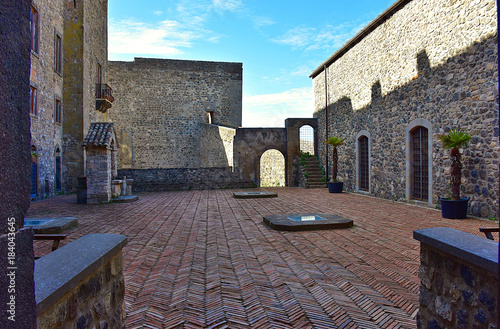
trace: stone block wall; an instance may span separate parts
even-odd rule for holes
[[[201,139],[201,145],[200,149],[202,153],[202,167],[233,167],[233,151],[234,137],[237,129],[203,123],[201,126],[201,133],[203,137]]]
[[[419,277],[421,281],[420,294],[420,307],[417,322],[418,328],[455,328],[459,329],[480,328],[489,329],[498,328],[497,320],[499,303],[498,296],[498,244],[485,238],[473,235],[449,228],[431,228],[415,231],[415,236],[421,243]]]
[[[455,128],[462,128],[471,132],[474,137],[463,154],[462,194],[471,197],[469,210],[474,215],[497,218],[499,181],[498,117],[496,8],[495,1],[441,0],[397,1],[395,11],[380,19],[358,39],[345,47],[329,65],[326,73],[328,98],[325,100],[325,73],[321,66],[313,75],[315,99],[315,117],[319,122],[319,141],[334,135],[345,138],[345,144],[339,148],[339,178],[344,181],[344,189],[356,192],[356,153],[357,135],[363,131],[369,133],[370,157],[370,179],[371,195],[394,200],[411,200],[408,190],[410,183],[407,173],[408,152],[406,128],[417,120],[429,122],[431,138],[431,199],[426,203],[432,206],[438,203],[438,197],[447,197],[449,193],[449,151],[442,147],[437,136]],[[320,144],[319,153],[322,163],[326,168],[327,144]],[[326,131],[326,120],[325,101],[328,101],[328,137]],[[331,163],[331,149],[329,149],[327,162]]]
[[[118,140],[121,150],[119,156],[119,168],[147,169],[158,168],[200,168],[204,167],[201,148],[204,129],[201,124],[209,123],[207,112],[213,111],[213,125],[241,126],[242,96],[242,63],[207,62],[135,58],[134,62],[110,62],[108,71],[109,83],[114,93],[115,101],[109,115],[109,120],[115,123]],[[219,144],[218,148],[222,152],[224,142],[220,137],[212,142]]]
[[[152,169],[123,169],[118,171],[118,176],[121,177],[125,176],[133,179],[133,184],[132,191],[139,192],[165,191],[180,190],[189,190],[233,188],[241,188],[254,187],[253,181],[245,180],[240,179],[238,173],[232,172],[232,168],[228,167],[217,168],[213,167],[210,168],[174,168]]]
[[[94,203],[109,202],[111,198],[111,177],[112,179],[111,171],[112,167],[111,164],[111,150],[103,147],[93,147],[86,150],[86,160],[87,182],[87,203],[91,204]]]
[[[64,6],[63,2],[54,0],[32,0],[32,6],[37,10],[39,18],[39,43],[38,51],[31,51],[31,66],[30,85],[37,89],[37,114],[30,114],[32,143],[36,150],[36,155],[34,159],[37,164],[38,171],[37,184],[37,193],[35,200],[55,195],[56,191],[55,183],[56,167],[55,152],[59,148],[61,158],[64,159],[64,154],[62,146],[62,123],[56,122],[55,109],[56,99],[62,103],[63,97],[63,77],[62,72],[57,72],[55,65],[55,41],[56,35],[63,40],[63,26]]]
[[[126,238],[120,235],[108,234],[91,234],[76,240],[37,260],[35,267],[35,278],[37,305],[37,325],[39,329],[58,328],[124,328],[126,314],[124,301],[125,287],[123,273],[123,262],[122,249],[126,243]],[[53,273],[62,263],[63,265],[55,279]],[[75,258],[74,253],[80,253],[84,249],[86,254]]]
[[[124,328],[124,323],[126,314],[125,309],[124,298],[125,288],[123,276],[122,252],[121,251],[113,257],[83,280],[60,300],[42,313],[38,315],[37,320],[38,329],[53,328],[55,327],[66,328],[74,327],[79,328]]]

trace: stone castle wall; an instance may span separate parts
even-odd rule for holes
[[[437,204],[439,196],[446,197],[449,193],[449,151],[443,148],[437,136],[455,128],[465,128],[475,137],[464,151],[463,164],[462,194],[471,197],[470,209],[473,214],[485,217],[497,217],[498,201],[498,93],[496,17],[495,1],[439,0],[412,0],[387,17],[376,28],[347,50],[327,67],[328,95],[328,137],[325,128],[325,71],[314,73],[315,115],[319,122],[319,141],[334,135],[345,138],[345,144],[339,148],[339,175],[348,191],[356,191],[356,152],[357,136],[362,132],[369,135],[370,153],[370,194],[381,198],[401,200],[411,198],[407,192],[410,182],[407,176],[408,159],[407,130],[412,123],[427,123],[431,135],[432,187],[430,204]],[[319,147],[320,158],[325,166],[326,144]],[[331,163],[331,148],[328,152],[328,162]]]
[[[37,164],[38,170],[36,199],[52,196],[56,193],[55,183],[56,167],[55,153],[58,147],[61,152],[61,157],[65,157],[62,151],[62,124],[56,122],[55,113],[55,105],[56,99],[62,102],[63,94],[63,79],[62,72],[57,72],[55,68],[55,36],[63,37],[63,21],[64,7],[62,1],[48,0],[33,0],[32,5],[38,12],[39,18],[39,50],[31,52],[31,69],[30,84],[37,89],[37,113],[31,115],[31,128],[32,144],[36,149],[36,155],[34,159]]]
[[[108,71],[109,83],[114,92],[115,101],[109,115],[109,120],[115,123],[120,150],[119,155],[119,168],[147,169],[158,168],[203,168],[203,151],[199,149],[209,141],[204,141],[203,133],[207,129],[202,125],[210,122],[206,112],[213,111],[213,125],[241,126],[242,90],[242,63],[229,63],[152,59],[136,58],[134,62],[109,62]],[[222,136],[210,142],[218,143],[221,156],[229,141],[226,137]],[[206,159],[210,165],[215,165],[212,160]]]
[[[201,132],[203,137],[201,140],[201,146],[200,150],[202,153],[202,167],[208,168],[209,167],[233,167],[233,151],[234,137],[237,129],[203,123],[201,126]]]
[[[129,179],[133,179],[133,186],[132,190],[136,192],[149,192],[164,191],[187,190],[221,189],[234,188],[247,188],[254,187],[253,181],[247,180],[241,180],[239,174],[235,172],[229,167],[211,167],[209,168],[168,168],[146,169],[124,169],[118,170],[118,177],[126,176]]]

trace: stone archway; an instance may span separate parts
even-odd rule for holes
[[[285,186],[285,158],[283,154],[279,151],[274,149],[269,149],[263,153],[260,159],[260,187]]]
[[[314,154],[317,154],[317,119],[313,118],[292,118],[285,121],[285,128],[237,128],[234,140],[233,148],[235,170],[242,181],[253,182],[255,186],[260,186],[260,160],[263,153],[270,149],[276,149],[285,157],[285,186],[294,186],[295,167],[292,163],[294,159],[300,155],[300,128],[306,125],[311,126],[313,130],[313,134]]]

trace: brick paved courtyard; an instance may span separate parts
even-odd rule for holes
[[[413,230],[429,227],[448,226],[479,235],[477,227],[493,224],[479,219],[451,220],[441,218],[440,211],[353,194],[329,194],[327,189],[270,188],[257,190],[278,192],[279,197],[267,199],[233,199],[233,190],[189,191],[141,194],[139,201],[125,204],[77,205],[75,195],[61,196],[32,204],[27,217],[75,216],[79,221],[79,227],[69,231],[68,242],[88,233],[117,233],[128,237],[128,244],[124,249],[124,268],[126,288],[127,328],[416,328],[419,282],[417,275],[419,264],[419,243],[411,237]],[[262,217],[268,214],[311,213],[334,213],[353,220],[355,225],[351,229],[302,232],[283,232],[271,230],[263,224]],[[35,242],[35,254],[42,255],[50,251],[50,242]]]

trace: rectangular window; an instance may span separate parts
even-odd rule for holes
[[[35,87],[31,86],[30,87],[30,114],[35,115],[37,115],[37,90]]]
[[[57,73],[61,74],[62,72],[62,40],[60,36],[56,34],[55,39],[55,69]]]
[[[62,117],[61,118],[62,112],[62,105],[61,101],[56,99],[55,104],[55,122],[57,123],[61,123]]]
[[[38,53],[39,47],[39,15],[37,10],[32,6],[31,8],[30,19],[31,44],[31,50],[35,52],[36,53]]]
[[[98,62],[97,67],[97,84],[100,86],[102,83],[102,67]]]

